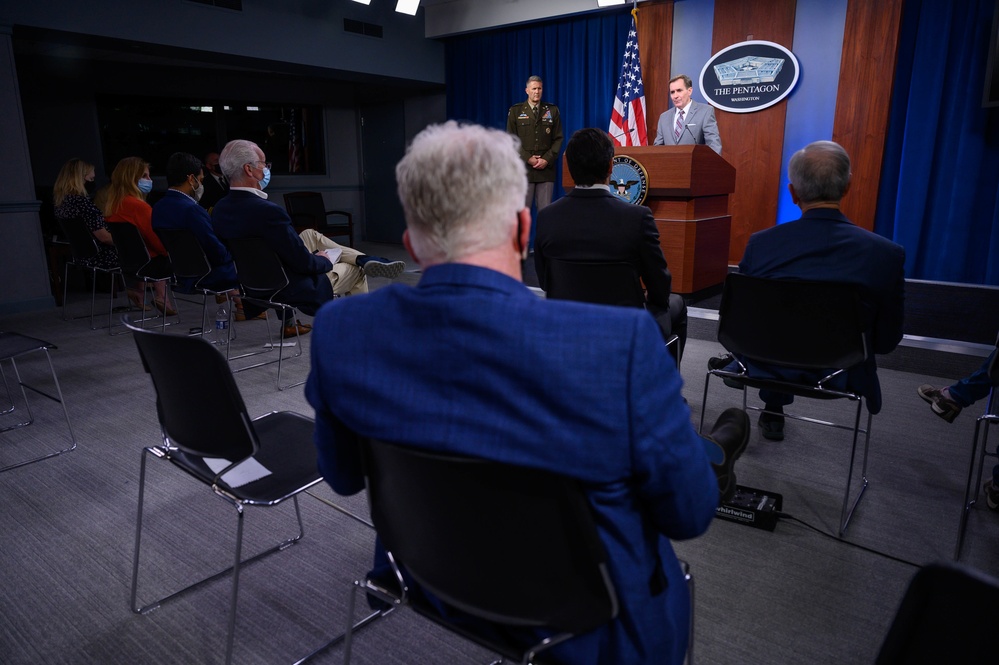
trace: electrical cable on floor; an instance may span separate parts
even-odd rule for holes
[[[857,543],[845,540],[808,523],[788,513],[776,511],[774,513],[777,518],[796,522],[820,534],[859,549],[914,568],[922,568],[922,565],[865,546]]]

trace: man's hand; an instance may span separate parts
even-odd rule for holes
[[[544,159],[539,156],[536,156],[535,159],[536,160],[533,166],[535,169],[540,170],[547,168],[548,162]]]

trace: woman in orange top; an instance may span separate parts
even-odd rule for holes
[[[126,157],[117,164],[111,176],[111,181],[102,204],[102,210],[108,222],[128,222],[137,227],[152,260],[163,264],[163,270],[170,271],[167,251],[153,229],[151,220],[152,208],[144,199],[152,188],[148,163],[138,157]],[[159,310],[167,315],[176,315],[176,310],[166,298],[167,291],[164,282],[154,282],[155,294],[154,303]]]

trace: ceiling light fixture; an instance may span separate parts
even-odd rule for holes
[[[627,0],[597,0],[598,7],[605,7],[625,4]]]
[[[398,0],[395,11],[413,16],[416,14],[419,6],[419,0]]]

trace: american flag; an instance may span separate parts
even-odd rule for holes
[[[301,165],[300,146],[297,134],[298,130],[296,119],[295,108],[290,109],[289,134],[289,156],[288,173],[296,173],[300,171]]]
[[[634,13],[628,37],[608,131],[615,145],[620,146],[647,146],[646,115],[646,107],[639,52],[636,19]]]

